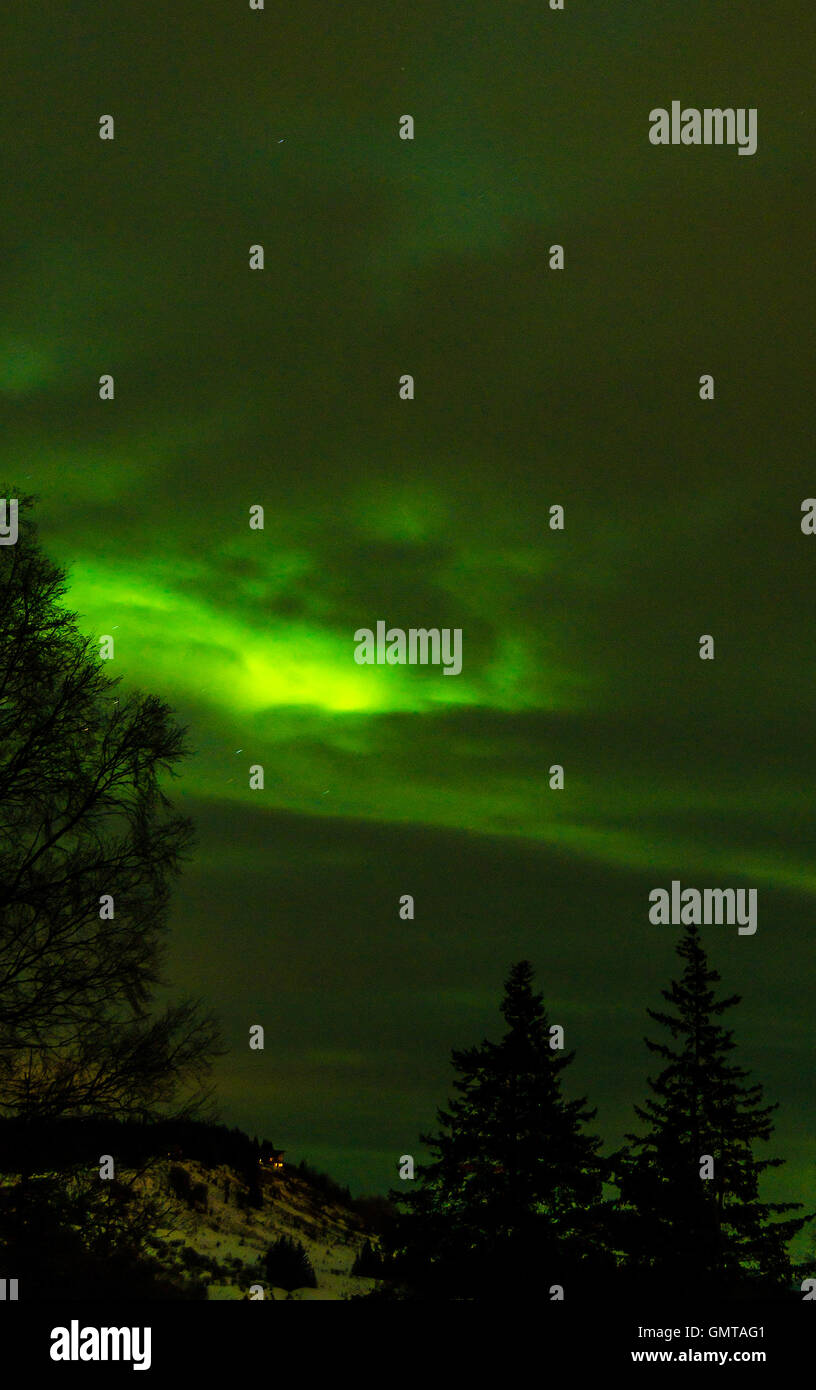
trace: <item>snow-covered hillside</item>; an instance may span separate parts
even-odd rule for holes
[[[246,1206],[247,1184],[228,1166],[208,1168],[194,1160],[166,1161],[156,1164],[140,1183],[168,1205],[169,1218],[150,1243],[168,1271],[205,1282],[209,1300],[239,1300],[249,1298],[251,1285],[263,1285],[265,1298],[301,1300],[339,1300],[371,1290],[375,1280],[350,1274],[354,1258],[370,1234],[357,1214],[315,1190],[296,1170],[287,1169],[279,1175],[263,1177],[263,1208]],[[262,1260],[271,1243],[282,1235],[301,1241],[314,1268],[318,1287],[287,1291],[267,1284]],[[172,1191],[171,1170],[184,1169],[199,1197],[195,1208]]]

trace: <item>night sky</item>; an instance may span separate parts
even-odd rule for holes
[[[732,1014],[742,1062],[781,1104],[773,1150],[790,1160],[765,1189],[793,1200],[814,1197],[814,574],[816,539],[801,532],[801,500],[814,495],[813,72],[803,57],[816,38],[813,6],[791,0],[567,0],[564,13],[538,3],[282,4],[252,13],[245,0],[61,1],[17,8],[4,45],[0,339],[2,478],[35,495],[42,545],[71,571],[70,601],[86,632],[116,637],[115,673],[172,703],[195,748],[172,795],[197,826],[199,846],[175,891],[166,973],[176,990],[200,995],[220,1012],[230,1051],[217,1068],[220,1115],[363,1190],[385,1191],[450,1090],[449,1050],[499,1033],[501,985],[513,960],[531,958],[550,1014],[578,1055],[569,1078],[600,1108],[596,1128],[611,1146],[630,1128],[652,1064],[641,1039],[675,966],[676,929],[650,925],[648,891],[670,883],[758,889],[758,933],[702,929],[713,962],[745,1002]],[[758,149],[651,147],[648,112],[671,104],[758,108]],[[355,666],[353,633],[376,624],[463,628],[463,669]],[[265,1025],[266,1051],[249,1051],[248,1028]],[[115,375],[115,401],[99,401],[99,376]],[[116,140],[99,141],[99,116],[114,115]],[[700,635],[715,636],[715,661],[698,659]],[[264,245],[264,272],[249,271],[249,246]],[[699,400],[701,374],[715,376],[715,401]],[[399,897],[415,896],[415,921],[399,920]],[[249,766],[264,765],[265,790],[249,790]],[[551,244],[564,245],[565,270],[548,269]],[[415,376],[416,400],[399,400],[402,374]],[[249,507],[265,506],[265,530],[249,529]],[[404,112],[416,120],[413,143],[397,136]],[[550,765],[564,765],[564,791],[549,789]],[[548,528],[552,505],[565,507],[565,530]]]

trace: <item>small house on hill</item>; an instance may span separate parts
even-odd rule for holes
[[[276,1149],[270,1144],[264,1142],[261,1147],[259,1159],[259,1165],[266,1171],[274,1171],[281,1172],[284,1167],[284,1163],[283,1158],[285,1151]]]

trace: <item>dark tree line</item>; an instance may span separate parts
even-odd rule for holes
[[[208,1103],[210,1067],[220,1048],[216,1020],[193,999],[156,1007],[170,888],[191,843],[191,825],[175,813],[164,789],[187,752],[186,735],[161,699],[123,690],[65,605],[66,577],[38,548],[27,500],[21,498],[17,543],[0,547],[0,1138],[9,1148],[0,1170],[19,1158],[19,1183],[0,1186],[0,1249],[5,1267],[41,1296],[112,1289],[146,1296],[163,1281],[144,1258],[146,1236],[162,1213],[130,1183],[102,1181],[88,1162],[88,1142],[126,1167],[126,1154],[163,1152],[163,1126],[189,1124]],[[734,1059],[734,1037],[721,1021],[739,998],[718,998],[698,933],[691,927],[678,945],[683,969],[649,1017],[663,1029],[663,1041],[646,1040],[660,1067],[636,1113],[641,1129],[607,1159],[591,1129],[596,1112],[563,1089],[573,1055],[556,1046],[527,962],[512,967],[502,1006],[506,1030],[501,1040],[454,1052],[455,1095],[438,1116],[438,1131],[423,1138],[431,1154],[412,1184],[393,1194],[400,1216],[390,1223],[376,1206],[382,1246],[365,1257],[392,1291],[406,1296],[473,1299],[616,1287],[634,1292],[707,1292],[736,1297],[783,1295],[799,1276],[788,1255],[791,1238],[810,1220],[797,1205],[765,1202],[759,1192],[761,1174],[783,1160],[756,1156],[754,1146],[771,1138],[773,1110]],[[240,1154],[261,1201],[255,1156],[224,1135],[198,1141]],[[68,1173],[50,1173],[56,1135],[75,1148]]]
[[[501,1008],[508,1029],[500,1041],[452,1053],[455,1097],[438,1114],[438,1131],[420,1137],[432,1157],[417,1170],[416,1180],[391,1194],[401,1214],[386,1236],[382,1294],[431,1299],[538,1298],[625,1297],[703,1295],[726,1299],[790,1297],[803,1271],[791,1264],[789,1241],[813,1216],[793,1216],[802,1204],[764,1202],[758,1193],[761,1174],[784,1160],[755,1156],[754,1145],[771,1137],[773,1106],[763,1104],[762,1091],[733,1060],[734,1038],[719,1020],[740,997],[716,998],[717,973],[709,968],[697,930],[691,927],[678,944],[683,973],[663,994],[667,1010],[647,1012],[669,1034],[665,1041],[646,1042],[663,1067],[649,1082],[650,1097],[635,1110],[642,1129],[608,1159],[600,1155],[600,1140],[588,1131],[595,1114],[582,1099],[567,1099],[562,1086],[573,1055],[557,1048],[527,961],[512,967]]]
[[[66,1270],[65,1287],[81,1286],[78,1248],[85,1251],[88,1263],[138,1255],[146,1215],[132,1193],[99,1181],[83,1186],[88,1170],[56,1185],[44,1176],[51,1154],[35,1148],[44,1126],[62,1119],[138,1120],[199,1114],[209,1099],[209,1069],[219,1049],[217,1021],[194,1000],[184,998],[157,1008],[170,888],[193,838],[190,822],[175,813],[163,787],[187,752],[185,733],[161,699],[123,689],[65,604],[66,575],[41,552],[30,515],[31,499],[20,499],[18,541],[0,548],[0,1113],[29,1128],[20,1184],[1,1193],[0,1230],[5,1263],[43,1287],[43,1259],[70,1258],[75,1278]],[[118,1196],[121,1221],[112,1220],[112,1205]]]
[[[26,506],[21,507],[18,543],[0,548],[0,1105],[5,1113],[45,1116],[86,1113],[145,1117],[184,1094],[187,1107],[202,1103],[202,1086],[218,1035],[214,1020],[189,999],[155,1010],[151,997],[160,980],[161,951],[171,884],[193,835],[190,823],[173,812],[161,780],[174,774],[186,750],[184,731],[175,724],[169,707],[155,697],[123,692],[64,602],[66,577],[38,548]]]

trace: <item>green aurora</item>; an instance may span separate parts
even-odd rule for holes
[[[812,225],[801,194],[811,183],[812,80],[802,66],[802,5],[746,3],[728,17],[699,0],[518,7],[499,25],[494,4],[351,6],[331,15],[310,0],[284,13],[178,0],[171,16],[127,0],[107,12],[76,0],[16,19],[5,105],[18,147],[3,238],[0,361],[2,477],[20,493],[35,493],[42,544],[71,571],[68,601],[88,633],[115,637],[114,673],[171,701],[197,750],[172,794],[197,823],[200,847],[177,888],[167,974],[221,1009],[231,1051],[218,1072],[222,1116],[324,1166],[357,1188],[386,1190],[447,1091],[449,1050],[496,1030],[501,982],[511,961],[529,956],[610,1144],[628,1127],[647,1072],[645,1011],[673,967],[674,932],[649,925],[647,893],[671,880],[759,889],[758,934],[708,928],[713,963],[744,997],[737,1024],[742,1057],[781,1104],[775,1148],[790,1161],[768,1188],[796,1200],[814,1193],[813,1019],[813,588],[816,542],[799,530],[801,500],[816,493],[810,408],[813,395]],[[759,151],[651,149],[648,110],[686,93],[690,102],[759,107]],[[463,628],[463,671],[355,666],[353,632],[376,623]],[[266,1024],[266,1053],[248,1052],[247,1027]],[[99,114],[115,114],[116,142],[95,137]],[[417,119],[413,144],[396,138],[403,110]],[[248,246],[265,244],[264,273],[248,271]],[[116,376],[115,401],[97,399],[101,372]],[[700,373],[715,375],[715,402],[698,400]],[[548,271],[551,243],[565,245],[566,271]],[[697,658],[702,633],[716,637],[715,662]],[[399,401],[401,373],[415,375],[416,400]],[[398,919],[402,893],[416,897],[415,922]],[[264,765],[265,790],[250,791],[249,766]],[[565,507],[565,530],[548,529],[551,505]],[[265,506],[264,531],[249,529],[249,508]],[[552,764],[565,767],[564,791],[549,790]]]

